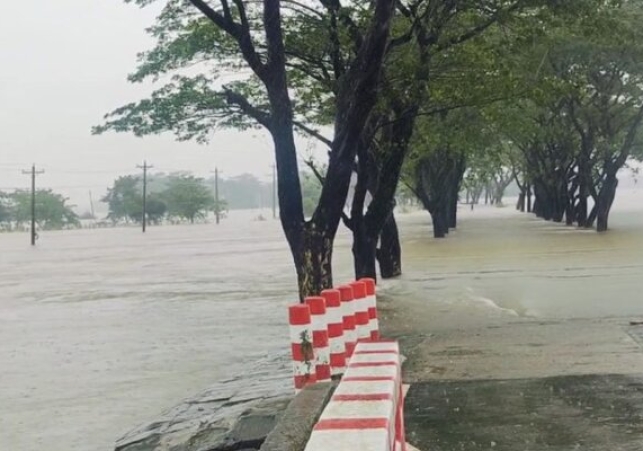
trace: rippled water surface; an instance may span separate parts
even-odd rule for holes
[[[118,436],[222,377],[240,373],[248,363],[288,348],[285,306],[295,299],[294,270],[277,221],[253,222],[250,215],[234,214],[220,225],[174,226],[151,228],[146,236],[131,228],[42,233],[37,248],[31,249],[24,234],[0,234],[0,450],[109,451]],[[427,308],[436,305],[527,316],[556,317],[615,316],[643,315],[643,217],[636,197],[617,205],[611,223],[613,230],[604,235],[547,224],[509,209],[481,208],[471,213],[463,206],[460,228],[445,240],[433,241],[427,214],[420,212],[398,216],[404,244],[404,278],[383,283],[383,290],[395,298],[406,296],[427,301]],[[342,231],[335,256],[337,281],[350,278],[349,236]]]

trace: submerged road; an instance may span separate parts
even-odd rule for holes
[[[285,306],[294,301],[294,270],[278,221],[253,221],[253,215],[233,214],[221,224],[150,228],[145,237],[135,228],[41,233],[37,248],[30,249],[26,234],[0,234],[0,450],[109,451],[118,437],[222,378],[239,373],[258,360],[289,348]],[[626,205],[620,209],[618,199],[611,232],[602,236],[543,223],[508,209],[484,208],[471,212],[463,206],[460,229],[445,240],[433,241],[427,213],[398,214],[404,249],[404,277],[381,283],[381,294],[400,303],[382,306],[398,316],[388,318],[409,345],[426,342],[437,379],[462,379],[464,371],[474,378],[483,377],[482,369],[503,360],[484,350],[476,368],[466,350],[474,342],[485,342],[474,335],[460,345],[464,350],[448,349],[463,332],[482,327],[500,327],[510,322],[556,319],[564,323],[579,318],[591,318],[643,316],[643,304],[639,300],[643,258],[643,215]],[[351,278],[350,236],[342,229],[334,259],[336,281],[340,282]],[[501,346],[496,353],[502,357],[510,348]],[[441,336],[443,349],[431,347]]]
[[[419,236],[407,236],[406,255],[413,263],[399,284],[392,284],[380,303],[386,334],[401,338],[403,351],[408,357],[404,370],[405,382],[411,384],[406,403],[406,440],[422,451],[638,451],[643,449],[643,327],[629,324],[643,319],[643,303],[639,302],[643,269],[643,215],[636,208],[622,209],[614,214],[613,230],[604,235],[572,229],[501,210],[464,217],[460,229],[449,240],[428,243]],[[416,266],[420,259],[428,265],[424,276]]]

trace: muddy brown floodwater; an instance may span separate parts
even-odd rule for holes
[[[218,227],[211,225],[152,227],[144,237],[137,229],[126,228],[42,233],[37,248],[29,248],[27,234],[0,234],[0,449],[16,451],[107,451],[123,433],[221,378],[240,373],[252,362],[288,349],[285,306],[295,300],[294,272],[278,221],[252,221],[252,214],[233,214]],[[639,294],[643,271],[643,196],[631,194],[617,201],[609,234],[601,235],[545,223],[507,208],[480,208],[473,212],[463,207],[460,228],[446,240],[432,240],[427,214],[420,212],[399,215],[404,247],[404,277],[380,284],[382,291],[393,299],[402,295],[447,313],[433,327],[448,327],[445,317],[465,325],[467,320],[510,315],[567,318],[643,315]],[[349,236],[342,230],[335,255],[336,281],[348,280],[351,274]]]

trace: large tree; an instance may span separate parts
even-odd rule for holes
[[[292,253],[298,277],[300,298],[332,286],[332,247],[349,185],[355,153],[364,125],[377,99],[378,83],[394,10],[394,0],[378,0],[358,8],[343,8],[338,1],[324,1],[310,6],[292,1],[267,0],[257,3],[240,0],[211,2],[200,0],[166,0],[164,9],[150,31],[157,41],[156,48],[142,55],[139,69],[130,79],[137,81],[186,68],[207,58],[212,62],[207,76],[178,75],[175,80],[153,94],[151,98],[115,111],[105,126],[94,130],[99,132],[109,129],[145,134],[173,130],[183,139],[206,138],[212,130],[198,127],[205,121],[212,125],[247,124],[249,118],[267,129],[272,137],[276,157],[280,219]],[[293,17],[316,17],[323,27],[327,44],[323,51],[335,72],[334,123],[335,134],[330,146],[328,171],[317,208],[309,220],[305,220],[294,136],[297,122],[295,104],[298,99],[289,78],[289,69],[304,62],[306,55],[294,56],[288,52],[284,38],[284,20]],[[353,15],[367,17],[362,40],[351,52],[342,52],[337,21],[353,22]],[[221,70],[237,69],[242,80],[222,86],[216,79]],[[135,0],[142,7],[154,0]],[[205,52],[203,42],[210,43]]]
[[[198,219],[204,219],[210,211],[214,211],[216,206],[215,200],[210,188],[205,185],[204,180],[189,174],[178,174],[169,176],[167,186],[160,196],[160,197],[167,207],[167,215],[171,218],[178,218],[193,223]]]
[[[68,199],[62,195],[47,189],[36,190],[35,197],[35,217],[37,225],[40,229],[47,230],[57,230],[67,228],[79,227],[80,223],[77,215],[67,203]],[[8,210],[11,214],[10,219],[19,227],[26,225],[31,221],[32,211],[32,195],[31,191],[25,190],[18,190],[7,195],[9,205]]]
[[[107,203],[109,209],[107,218],[115,223],[123,221],[128,222],[132,221],[139,222],[142,220],[142,214],[143,204],[141,180],[138,176],[129,175],[117,178],[105,196],[101,198],[101,201]]]

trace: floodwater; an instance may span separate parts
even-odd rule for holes
[[[288,348],[285,307],[295,300],[294,269],[277,221],[252,221],[252,215],[234,213],[219,226],[209,225],[152,227],[144,237],[138,229],[124,228],[42,233],[37,248],[29,248],[27,234],[0,234],[0,450],[23,451],[109,451],[119,436],[221,378],[241,373],[249,363]],[[473,212],[463,207],[459,229],[446,240],[432,240],[428,214],[421,212],[398,215],[404,246],[404,277],[381,284],[382,290],[393,297],[409,296],[445,308],[467,309],[481,315],[496,314],[567,318],[601,316],[643,316],[643,304],[639,295],[643,273],[643,196],[632,194],[618,199],[611,223],[613,230],[604,235],[548,224],[506,208],[482,207]],[[336,281],[350,278],[349,236],[342,231],[335,256]]]
[[[392,296],[409,296],[453,307],[503,310],[503,314],[552,318],[583,318],[643,316],[643,303],[640,296],[643,284],[643,191],[626,191],[617,196],[610,222],[611,230],[604,234],[540,220],[531,215],[517,213],[513,208],[484,207],[472,213],[462,206],[460,227],[445,240],[427,239],[430,225],[424,215],[410,215],[407,220],[404,242],[404,277],[390,288]]]

